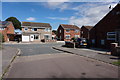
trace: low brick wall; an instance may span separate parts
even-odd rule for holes
[[[111,46],[111,55],[116,56],[120,56],[120,46],[118,46],[118,43],[112,43]]]
[[[45,42],[56,42],[56,40],[45,40]]]

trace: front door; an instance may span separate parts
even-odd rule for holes
[[[34,35],[30,35],[30,41],[34,41]]]

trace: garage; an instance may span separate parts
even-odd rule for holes
[[[28,35],[22,35],[22,42],[29,42],[30,40]]]

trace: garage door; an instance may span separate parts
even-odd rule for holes
[[[22,41],[25,42],[29,42],[29,36],[26,36],[22,35]]]

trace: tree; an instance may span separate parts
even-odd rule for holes
[[[53,31],[56,35],[57,33],[57,31],[56,30],[52,30],[52,33]]]
[[[11,21],[13,24],[15,29],[21,29],[21,22],[15,17],[10,17],[5,20],[6,21]]]

